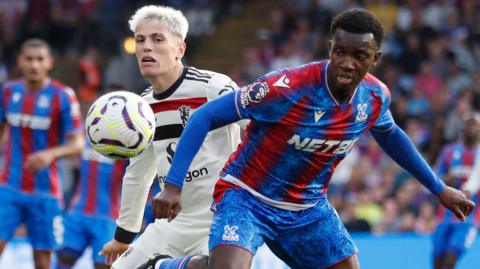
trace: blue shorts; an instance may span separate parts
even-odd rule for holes
[[[62,243],[63,239],[62,206],[59,198],[40,197],[29,195],[0,186],[0,240],[8,240],[13,236],[16,229],[23,223],[26,227],[29,240],[34,250],[54,250]]]
[[[439,257],[443,256],[447,253],[452,253],[459,257],[467,250],[471,247],[476,237],[477,229],[475,225],[471,223],[440,223],[437,227],[435,231],[432,236],[433,240],[433,253],[434,257]]]
[[[65,217],[65,232],[63,248],[60,253],[64,252],[79,258],[88,246],[92,246],[92,258],[94,262],[104,264],[105,262],[105,257],[97,255],[102,249],[105,243],[113,239],[115,234],[116,224],[114,220],[87,216],[74,213],[68,213]]]
[[[264,203],[256,198],[247,191],[239,188],[228,188],[223,194],[215,193],[215,202],[212,207],[215,211],[210,234],[209,247],[210,251],[221,245],[232,245],[240,247],[255,254],[258,248],[265,242],[275,254],[292,268],[327,268],[349,257],[358,251],[351,238],[334,209],[326,200],[311,208],[300,211],[290,211],[277,208]]]

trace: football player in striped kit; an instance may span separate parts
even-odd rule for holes
[[[87,247],[92,246],[92,259],[96,269],[104,269],[109,268],[105,263],[105,258],[97,255],[102,248],[114,235],[116,226],[115,221],[118,216],[120,200],[121,182],[128,160],[116,160],[108,158],[95,151],[86,139],[86,145],[80,161],[80,171],[79,180],[69,209],[64,218],[65,233],[62,247],[57,253],[58,260],[57,265],[57,269],[64,269],[71,268],[83,253]]]
[[[327,188],[336,165],[347,155],[360,134],[368,130],[384,151],[440,199],[439,200],[463,222],[475,204],[468,200],[462,192],[447,186],[436,176],[406,135],[395,123],[389,110],[390,92],[384,84],[368,72],[381,56],[380,47],[383,37],[383,28],[377,18],[364,9],[351,9],[336,15],[331,26],[332,38],[329,45],[329,59],[269,73],[234,93],[230,93],[202,106],[190,120],[182,135],[163,190],[155,199],[153,204],[155,216],[175,221],[182,203],[180,199],[185,182],[184,177],[207,132],[242,119],[251,119],[238,150],[230,156],[215,187],[213,208],[214,212],[209,242],[210,256],[193,255],[173,259],[157,255],[138,268],[151,269],[250,268],[253,257],[260,246],[265,242],[274,253],[292,268],[313,269],[358,269],[357,248],[327,197]]]
[[[477,204],[471,215],[467,217],[465,222],[459,221],[452,212],[448,211],[444,206],[440,206],[437,216],[438,220],[438,225],[435,231],[432,235],[433,240],[433,260],[435,269],[454,269],[458,260],[471,246],[475,240],[480,222],[480,210]],[[476,113],[471,113],[466,116],[464,123],[462,137],[460,141],[445,146],[439,158],[437,166],[437,173],[443,179],[447,185],[460,189],[469,188],[466,182],[468,177],[474,176],[478,178],[478,174],[475,175],[474,163],[478,163],[478,155],[479,149],[478,144],[480,132],[480,115]],[[478,204],[478,191],[472,192],[471,199]]]
[[[115,260],[112,267],[116,269],[134,268],[143,262],[154,253],[164,253],[174,256],[199,253],[208,254],[208,235],[212,217],[210,209],[214,184],[217,180],[222,166],[230,154],[235,150],[240,139],[240,126],[233,124],[210,132],[205,143],[200,150],[185,178],[185,186],[182,197],[183,209],[173,222],[158,219],[152,224],[148,225],[143,234],[129,247],[141,227],[143,209],[146,203],[149,188],[156,174],[160,181],[164,180],[176,150],[176,145],[186,123],[197,108],[225,93],[232,91],[238,87],[228,76],[218,73],[184,66],[181,61],[186,49],[185,39],[189,25],[181,11],[168,7],[158,6],[143,6],[130,18],[130,28],[134,33],[136,45],[136,56],[142,75],[152,83],[141,95],[150,103],[156,118],[156,129],[153,143],[140,155],[131,159],[123,179],[120,215],[117,221],[117,228],[114,239],[105,245],[100,254],[106,256],[107,263],[111,263]]]
[[[30,242],[33,248],[35,268],[50,268],[52,252],[63,240],[62,208],[63,204],[60,182],[61,182],[57,159],[62,157],[79,155],[83,149],[84,143],[82,132],[81,116],[77,99],[72,89],[55,80],[49,78],[48,74],[54,64],[49,45],[41,39],[29,39],[22,44],[17,63],[23,74],[22,79],[5,83],[0,95],[0,117],[1,127],[0,136],[7,135],[5,162],[0,175],[0,254],[20,223],[25,224]]]

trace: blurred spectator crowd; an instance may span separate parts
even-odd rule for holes
[[[240,65],[229,68],[228,73],[239,85],[244,85],[270,70],[297,65],[327,57],[330,20],[340,11],[354,7],[364,7],[379,17],[385,28],[386,35],[382,48],[383,58],[373,71],[392,91],[391,109],[397,124],[405,130],[429,162],[434,165],[443,146],[458,139],[461,131],[462,117],[467,113],[480,110],[480,0],[335,0],[280,0],[269,11],[269,26],[258,30],[256,44],[244,49]],[[87,104],[93,100],[102,86],[114,83],[122,84],[131,89],[141,90],[146,84],[139,74],[134,57],[127,57],[121,48],[123,38],[129,34],[127,19],[136,8],[147,3],[171,5],[183,10],[191,23],[188,53],[195,53],[195,47],[203,35],[214,33],[216,24],[221,23],[227,13],[236,16],[249,1],[180,0],[158,1],[99,0],[0,0],[0,83],[15,75],[15,54],[21,41],[30,36],[43,37],[51,43],[57,56],[57,64],[74,60],[77,67],[67,83],[75,87],[81,100]],[[340,164],[330,184],[329,198],[350,231],[370,231],[376,233],[401,232],[431,233],[436,225],[435,216],[438,204],[435,198],[413,178],[393,163],[378,147],[368,134],[360,139],[350,155]]]

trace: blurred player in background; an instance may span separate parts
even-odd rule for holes
[[[441,206],[438,212],[439,223],[433,235],[433,247],[434,269],[453,269],[457,263],[458,259],[470,248],[474,241],[477,233],[477,226],[479,223],[480,214],[476,213],[478,206],[474,212],[468,217],[465,222],[460,222],[452,212],[448,211],[445,207]],[[463,188],[464,183],[471,173],[474,164],[477,158],[479,136],[480,134],[480,115],[476,113],[467,116],[464,122],[461,141],[448,145],[443,149],[438,161],[437,168],[439,177],[441,177],[447,185],[459,189]],[[477,204],[478,195],[474,195],[470,198]]]
[[[54,64],[49,45],[41,39],[28,39],[21,47],[17,63],[23,75],[22,79],[5,83],[0,96],[0,121],[2,122],[0,135],[7,135],[7,148],[5,154],[5,164],[0,175],[0,254],[19,225],[25,224],[30,242],[34,251],[35,268],[50,268],[52,251],[62,243],[63,238],[61,182],[57,159],[62,157],[79,155],[83,149],[84,143],[82,132],[81,117],[77,100],[73,90],[55,80],[49,78],[48,74]]]
[[[208,235],[211,223],[212,213],[209,209],[212,201],[213,188],[223,164],[239,143],[240,129],[238,125],[231,125],[211,132],[207,138],[185,179],[186,183],[182,197],[183,207],[182,213],[171,223],[158,219],[152,224],[148,225],[143,234],[129,247],[136,234],[140,231],[143,213],[149,189],[156,174],[162,183],[175,153],[179,137],[186,123],[197,108],[220,95],[234,90],[238,86],[226,75],[184,66],[181,61],[186,49],[185,39],[188,29],[188,22],[181,12],[172,8],[159,6],[145,6],[136,11],[129,21],[130,28],[134,33],[136,44],[136,56],[142,75],[153,84],[141,94],[151,106],[156,116],[156,129],[153,143],[140,155],[131,159],[123,180],[121,207],[114,239],[104,246],[100,254],[106,256],[107,263],[115,262],[112,267],[116,269],[134,269],[154,253],[165,253],[176,256],[208,253]]]
[[[91,246],[93,253],[92,258],[95,264],[95,269],[109,268],[105,263],[105,258],[97,255],[105,243],[109,241],[114,235],[116,226],[115,221],[118,216],[120,200],[121,186],[121,181],[128,163],[128,160],[115,160],[105,157],[94,150],[86,140],[86,146],[81,158],[80,169],[80,176],[70,208],[64,218],[65,231],[63,247],[57,253],[58,258],[57,269],[64,269],[72,267],[88,246]]]
[[[265,242],[275,254],[293,268],[303,268],[358,269],[359,264],[356,254],[357,248],[326,196],[328,184],[336,165],[346,156],[361,133],[369,131],[384,151],[422,183],[462,220],[471,212],[473,205],[462,192],[446,186],[434,173],[413,145],[407,135],[396,125],[389,110],[390,92],[384,84],[368,72],[377,62],[381,55],[380,48],[383,37],[383,28],[377,18],[367,11],[360,9],[344,11],[334,18],[331,27],[332,40],[329,45],[329,60],[311,63],[294,68],[272,72],[234,93],[229,94],[206,104],[194,114],[183,133],[163,190],[154,200],[154,212],[156,217],[173,220],[180,211],[182,202],[180,198],[185,175],[204,138],[209,131],[242,119],[251,119],[245,138],[239,148],[229,159],[215,188],[213,209],[214,213],[209,242],[210,257],[190,256],[171,259],[161,255],[152,258],[139,268],[181,269],[188,268],[250,268],[252,259],[258,247]]]

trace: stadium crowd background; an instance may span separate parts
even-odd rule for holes
[[[385,54],[373,73],[386,83],[392,92],[392,110],[395,120],[408,134],[430,163],[434,164],[443,146],[457,139],[461,130],[462,116],[471,111],[480,111],[480,1],[474,0],[366,0],[362,1],[344,0],[301,0],[265,1],[260,5],[252,0],[180,0],[158,1],[96,0],[0,0],[0,84],[19,75],[15,65],[16,53],[20,43],[28,37],[43,37],[52,45],[57,63],[52,75],[75,89],[85,110],[106,85],[121,85],[138,92],[148,84],[140,75],[134,56],[125,52],[123,45],[130,34],[126,18],[137,8],[148,3],[170,5],[183,10],[190,22],[191,27],[187,41],[188,46],[185,63],[227,73],[240,85],[244,85],[264,73],[277,68],[292,66],[327,57],[329,22],[336,13],[351,7],[365,7],[379,17],[385,28],[386,36],[382,49]],[[377,234],[395,232],[429,234],[435,229],[437,201],[416,181],[394,164],[378,147],[368,134],[357,142],[352,154],[342,162],[330,184],[329,198],[350,231],[370,231]],[[214,54],[223,52],[213,50],[208,54],[204,54],[207,39],[217,38],[216,31],[233,18],[248,25],[250,17],[244,15],[254,9],[268,6],[262,11],[264,24],[254,30],[254,36],[230,64],[202,66]],[[74,175],[69,176],[64,184],[68,195]],[[67,171],[73,168],[66,164]]]

